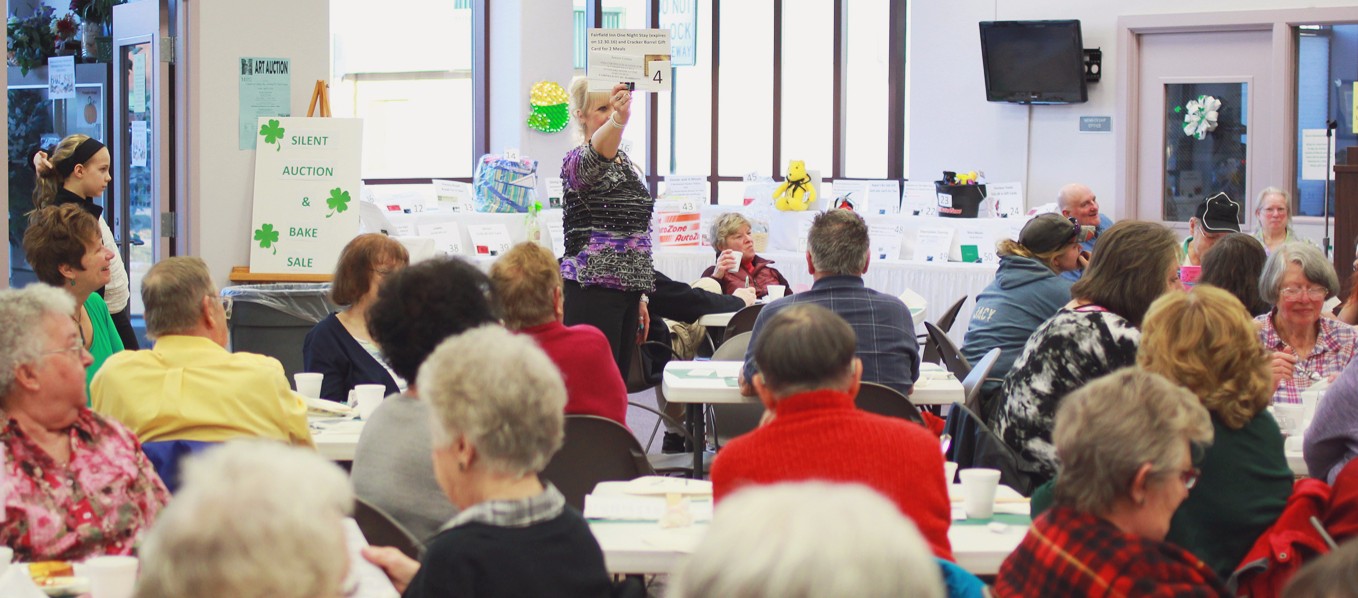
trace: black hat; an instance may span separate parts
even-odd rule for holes
[[[1231,200],[1224,192],[1220,192],[1215,195],[1201,202],[1196,209],[1195,216],[1203,230],[1214,233],[1227,232],[1240,232],[1239,218],[1240,214],[1240,204]]]
[[[1019,237],[1019,243],[1031,251],[1038,254],[1054,251],[1071,242],[1082,242],[1094,238],[1095,226],[1081,226],[1075,218],[1068,218],[1056,213],[1044,213],[1033,218],[1022,228]]]

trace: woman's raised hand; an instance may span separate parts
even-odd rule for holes
[[[609,104],[614,109],[616,123],[626,125],[630,117],[630,105],[632,97],[632,92],[628,89],[628,85],[620,83],[614,86],[610,94]]]

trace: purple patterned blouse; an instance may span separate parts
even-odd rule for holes
[[[651,222],[654,202],[634,165],[622,150],[614,160],[605,160],[588,142],[571,150],[564,159],[561,175],[564,183],[563,214],[565,250],[561,265],[562,277],[585,286],[594,285],[615,290],[650,292],[654,286],[654,273],[651,252]]]

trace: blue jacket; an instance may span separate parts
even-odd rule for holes
[[[345,402],[351,389],[360,384],[385,384],[387,396],[399,393],[400,389],[396,381],[383,365],[374,359],[343,326],[333,312],[320,322],[306,335],[303,347],[304,371],[324,374],[320,398],[341,402]]]
[[[1071,299],[1070,290],[1073,283],[1057,275],[1039,260],[1013,255],[1002,256],[995,278],[976,298],[976,303],[960,352],[973,365],[992,348],[1000,347],[1001,353],[988,378],[1003,379],[1022,352],[1026,343],[1040,325],[1052,316]],[[982,392],[989,393],[1000,386],[1000,382],[986,382]]]

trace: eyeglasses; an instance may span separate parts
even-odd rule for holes
[[[1280,290],[1280,294],[1282,298],[1292,300],[1300,298],[1303,293],[1312,300],[1324,300],[1328,294],[1328,289],[1323,287],[1309,287],[1305,288],[1291,287],[1285,287]]]
[[[86,350],[82,342],[77,338],[70,347],[49,350],[42,353],[42,356],[66,353],[72,356],[78,361],[82,358]]]
[[[232,314],[233,304],[233,297],[221,297],[220,300],[226,319],[230,319]]]

